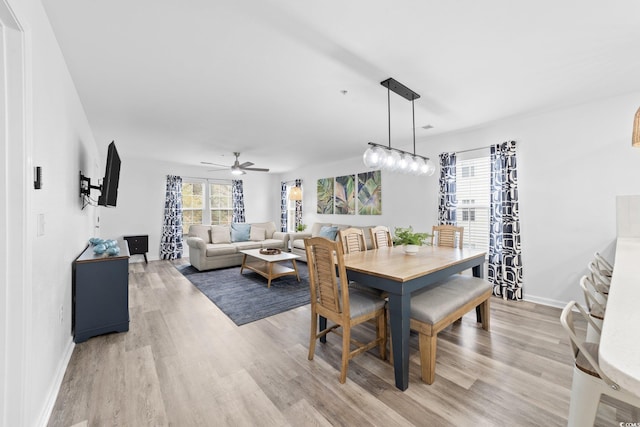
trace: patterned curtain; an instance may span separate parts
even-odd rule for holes
[[[286,182],[281,182],[281,232],[287,232],[287,186]]]
[[[446,224],[455,226],[457,221],[456,214],[457,199],[456,194],[456,153],[440,153],[440,172],[439,209],[438,221],[440,225]]]
[[[298,225],[302,224],[302,200],[297,200],[295,203],[295,222],[296,230]],[[302,180],[300,179],[296,179],[295,182],[295,186],[301,188],[302,186]]]
[[[232,223],[244,223],[245,221],[244,194],[243,196],[243,180],[232,180],[232,204],[233,210]]]
[[[160,255],[161,259],[173,260],[181,258],[183,252],[182,207],[182,178],[178,176],[167,175],[165,204],[164,213],[164,219],[160,247]]]
[[[491,204],[488,279],[494,286],[494,295],[511,300],[521,300],[523,277],[521,252],[516,157],[516,141],[509,141],[491,147]]]

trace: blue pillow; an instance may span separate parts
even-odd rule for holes
[[[334,226],[322,226],[319,232],[319,237],[324,237],[330,240],[335,240],[338,231],[338,227]]]
[[[231,242],[241,242],[250,240],[250,234],[251,224],[239,223],[231,223]]]

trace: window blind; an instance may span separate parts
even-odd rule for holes
[[[457,156],[456,171],[457,222],[458,226],[464,227],[464,247],[488,250],[489,240],[490,194],[490,155],[488,149],[462,153]]]

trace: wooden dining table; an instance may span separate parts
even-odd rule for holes
[[[472,274],[477,277],[483,277],[486,251],[471,249],[460,249],[432,246],[422,246],[416,255],[406,255],[402,247],[384,248],[349,254],[345,254],[344,261],[349,280],[364,285],[387,292],[389,309],[391,334],[393,338],[393,352],[395,381],[396,387],[403,391],[408,388],[409,372],[410,301],[412,292],[468,269],[472,269]],[[327,327],[321,323],[320,328]]]

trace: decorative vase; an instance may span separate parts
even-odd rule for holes
[[[111,247],[106,250],[107,254],[111,256],[118,255],[120,251],[119,247],[117,246],[113,247]]]
[[[405,254],[410,255],[414,255],[418,252],[419,248],[419,246],[418,245],[408,244],[407,245],[403,245],[403,249]]]
[[[93,249],[94,253],[99,255],[104,253],[106,250],[107,249],[105,245],[101,243],[97,244],[93,247]]]

